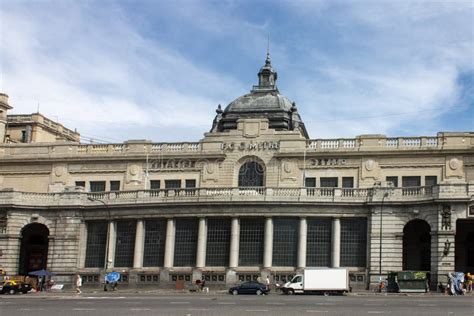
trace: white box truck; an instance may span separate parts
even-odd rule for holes
[[[317,293],[326,295],[337,294],[341,294],[349,292],[349,271],[345,268],[306,268],[303,272],[303,274],[296,274],[289,282],[285,283],[281,289],[283,293],[290,295],[298,293]]]

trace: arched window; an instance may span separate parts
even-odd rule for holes
[[[255,187],[264,186],[264,169],[262,165],[255,161],[248,161],[241,166],[239,171],[238,186],[241,187]]]

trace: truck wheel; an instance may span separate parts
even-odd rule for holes
[[[233,290],[232,293],[234,295],[238,295],[238,291],[237,290]]]
[[[292,289],[288,289],[290,290],[287,290],[287,294],[290,295],[294,295],[295,293],[296,292]]]
[[[322,294],[325,296],[330,296],[330,292],[326,291]]]
[[[258,295],[262,295],[262,291],[261,290],[257,290],[256,293]]]

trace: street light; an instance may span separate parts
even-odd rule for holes
[[[109,252],[110,234],[109,230],[110,226],[110,222],[111,216],[108,204],[102,200],[91,198],[93,197],[87,197],[88,200],[94,202],[98,202],[102,203],[105,207],[107,212],[108,217],[107,218],[107,222],[108,228],[107,226],[106,246],[105,253],[104,272],[104,276],[106,275],[109,263],[113,262],[112,261],[109,257]],[[104,284],[104,291],[107,291],[106,284]]]
[[[384,192],[381,203],[380,216],[380,232],[379,237],[380,235],[379,246],[379,256],[380,254],[379,261],[379,271],[380,279],[382,276],[382,226],[383,214],[383,210],[384,202],[385,198],[389,196],[389,194],[388,192]]]

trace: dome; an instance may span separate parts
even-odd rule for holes
[[[255,112],[278,111],[290,111],[292,106],[292,102],[286,97],[278,93],[278,91],[267,91],[265,92],[253,91],[250,93],[242,96],[238,98],[229,104],[224,111],[224,113],[231,112]]]
[[[268,53],[265,64],[260,70],[258,74],[259,84],[252,89],[249,93],[239,97],[233,101],[222,111],[220,104],[216,112],[217,114],[212,127],[211,132],[223,132],[235,129],[237,128],[237,120],[243,118],[267,118],[269,122],[269,127],[278,131],[287,130],[299,130],[304,137],[308,138],[307,132],[297,110],[295,103],[286,97],[280,94],[276,85],[277,74],[272,67]]]

